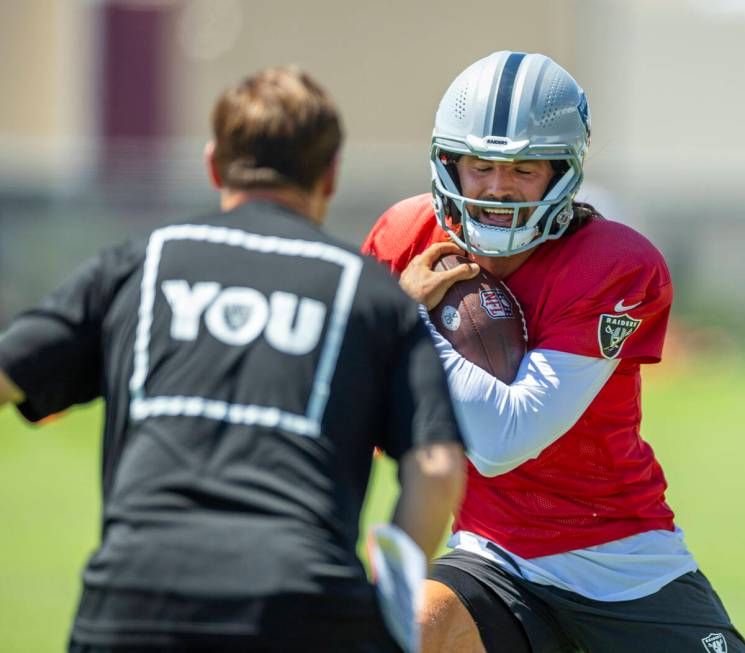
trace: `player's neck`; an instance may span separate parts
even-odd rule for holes
[[[316,224],[321,224],[325,216],[328,200],[317,192],[306,192],[298,188],[288,186],[284,187],[259,188],[248,190],[238,190],[222,189],[220,197],[221,210],[226,212],[248,202],[255,201],[265,201],[274,202],[304,216]]]
[[[538,248],[532,248],[523,252],[506,257],[495,257],[473,256],[474,260],[483,268],[499,280],[505,279],[515,272],[535,251]]]

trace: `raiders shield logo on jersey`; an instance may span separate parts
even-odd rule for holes
[[[598,325],[598,337],[600,349],[602,356],[609,359],[615,358],[620,352],[623,345],[627,338],[633,334],[638,328],[642,321],[641,319],[635,319],[626,314],[619,315],[605,314],[601,314]]]
[[[727,643],[724,637],[721,633],[712,633],[701,640],[706,650],[713,653],[727,653]]]

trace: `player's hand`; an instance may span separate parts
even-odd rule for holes
[[[474,277],[481,271],[477,263],[464,263],[446,271],[433,271],[433,267],[440,258],[448,254],[456,254],[465,255],[464,251],[452,242],[440,242],[432,245],[419,255],[413,258],[402,274],[399,281],[401,287],[410,297],[430,310],[438,305],[450,287],[456,282]]]

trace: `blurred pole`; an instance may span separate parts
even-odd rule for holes
[[[159,155],[168,132],[170,85],[170,61],[167,50],[169,46],[168,35],[178,3],[110,0],[100,7],[101,16],[99,21],[101,57],[99,120],[101,141],[101,162],[99,174],[106,190],[118,196],[122,193],[130,197],[142,191],[148,196],[158,189],[152,183],[158,177]]]

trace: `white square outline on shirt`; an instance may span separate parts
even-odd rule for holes
[[[158,416],[176,416],[201,417],[238,424],[275,427],[303,436],[318,438],[332,380],[362,268],[362,257],[327,243],[254,234],[239,229],[206,225],[183,224],[165,227],[152,232],[147,246],[141,285],[141,294],[134,348],[134,364],[129,386],[131,394],[130,417],[136,421]],[[336,264],[342,268],[341,276],[334,299],[329,321],[305,414],[299,415],[273,407],[237,404],[195,396],[168,396],[146,397],[144,389],[149,370],[149,349],[158,271],[164,243],[177,240],[190,240],[239,247],[250,251],[316,259]]]

